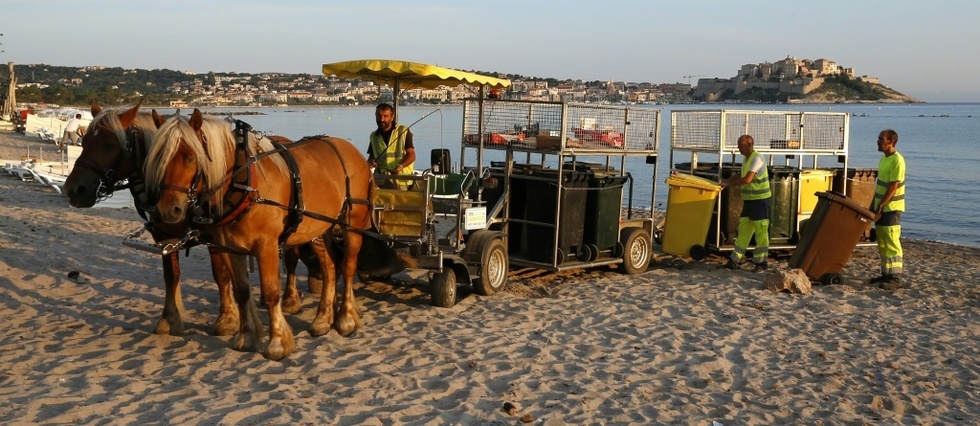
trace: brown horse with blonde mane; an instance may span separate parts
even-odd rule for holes
[[[172,117],[160,126],[145,165],[146,186],[157,202],[155,215],[164,223],[177,224],[190,220],[198,226],[203,241],[238,255],[253,254],[257,260],[261,285],[261,295],[269,311],[269,342],[263,354],[268,359],[277,360],[289,355],[295,346],[291,329],[284,319],[280,305],[279,248],[310,243],[321,263],[324,285],[316,315],[310,329],[312,335],[324,335],[334,327],[342,335],[348,335],[359,327],[361,321],[354,302],[353,284],[364,231],[371,228],[370,199],[372,184],[370,169],[361,151],[345,140],[325,136],[307,137],[286,146],[247,129],[232,130],[228,122],[204,117],[197,108],[189,118]],[[232,345],[239,350],[255,350],[261,339],[261,325],[245,279],[235,279],[234,292],[242,321]],[[343,260],[344,296],[338,298],[336,292],[336,271],[323,239],[343,236]],[[246,275],[245,265],[240,256],[231,258],[233,272],[238,278]]]
[[[145,188],[142,165],[153,144],[158,124],[162,123],[162,117],[157,116],[160,123],[155,122],[151,112],[140,112],[140,103],[128,110],[113,111],[93,103],[91,110],[94,117],[83,138],[83,148],[64,186],[71,205],[78,208],[88,208],[109,197],[117,190],[129,189],[134,199],[136,209],[147,222],[146,228],[156,243],[173,242],[188,234],[188,223],[169,224],[153,220],[145,209],[149,202]],[[216,335],[231,335],[239,330],[239,313],[232,294],[232,274],[229,254],[209,247],[212,274],[219,290],[219,314],[213,325]],[[155,334],[184,335],[182,316],[184,309],[180,292],[180,276],[179,249],[162,255],[165,289],[165,299],[163,313],[154,330]],[[294,313],[300,310],[300,298],[295,282],[296,252],[287,252],[287,289],[283,297],[285,313]],[[311,288],[318,287],[319,264],[305,256],[304,261],[310,269]],[[289,139],[279,138],[284,144]]]

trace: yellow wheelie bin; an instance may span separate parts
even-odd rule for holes
[[[699,260],[704,258],[707,254],[705,244],[717,197],[721,190],[721,186],[716,182],[703,178],[686,174],[678,173],[670,176],[666,181],[669,186],[668,199],[662,239],[662,251],[668,254],[685,257],[689,257]]]

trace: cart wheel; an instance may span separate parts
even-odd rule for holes
[[[486,240],[487,242],[481,249],[481,253],[480,275],[474,283],[474,290],[477,294],[486,296],[491,295],[500,290],[506,285],[507,281],[509,266],[509,261],[507,253],[507,249],[502,238],[494,238]]]
[[[623,263],[626,274],[632,275],[645,272],[649,265],[652,253],[651,237],[649,233],[642,228],[636,227],[627,227],[620,232],[620,240],[624,248],[623,259]]]
[[[699,261],[707,257],[707,250],[704,246],[700,245],[693,245],[690,250],[690,257],[695,260]]]
[[[825,285],[839,285],[843,283],[843,279],[842,279],[841,275],[834,273],[826,273],[821,277],[820,282]]]
[[[443,268],[443,272],[439,273],[434,273],[430,280],[430,285],[431,303],[433,306],[446,308],[451,307],[455,304],[457,295],[457,284],[455,272],[452,268],[447,266]]]

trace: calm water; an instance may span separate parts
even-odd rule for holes
[[[889,127],[899,132],[898,149],[907,161],[907,211],[903,216],[903,237],[980,247],[980,191],[975,190],[980,186],[980,151],[976,149],[980,131],[980,103],[955,104],[936,103],[904,105],[710,105],[685,105],[649,106],[663,110],[658,175],[653,177],[653,167],[639,159],[629,164],[628,170],[636,177],[636,194],[649,194],[652,181],[657,183],[656,204],[660,207],[666,204],[666,178],[669,172],[669,119],[671,110],[728,108],[737,109],[844,112],[851,114],[849,167],[876,168],[881,155],[876,148],[877,133]],[[309,135],[326,134],[350,140],[366,149],[368,135],[375,127],[372,107],[313,107],[223,108],[210,111],[231,113],[259,130],[296,139]],[[408,125],[427,115],[413,127],[420,168],[429,166],[429,150],[442,147],[450,149],[454,163],[458,162],[460,133],[462,128],[462,107],[458,105],[399,107],[399,122]],[[821,158],[820,167],[832,167],[838,165],[828,158]],[[502,159],[502,152],[488,152],[488,159]],[[111,205],[125,205],[125,197],[110,200]],[[634,200],[635,204],[648,207],[651,200]],[[262,113],[258,115],[243,115],[245,111]],[[679,155],[676,161],[687,161],[686,157]],[[466,155],[473,157],[472,149]]]

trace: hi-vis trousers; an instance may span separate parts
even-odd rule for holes
[[[888,275],[901,274],[903,270],[903,253],[900,241],[901,229],[900,225],[887,226],[877,225],[875,226],[876,239],[880,257],[881,275]]]
[[[761,264],[767,261],[769,244],[769,219],[753,220],[743,216],[739,218],[738,232],[735,243],[735,248],[730,258],[737,263],[741,261],[746,252],[753,235],[755,235],[755,247],[753,251],[753,262],[757,264]]]

